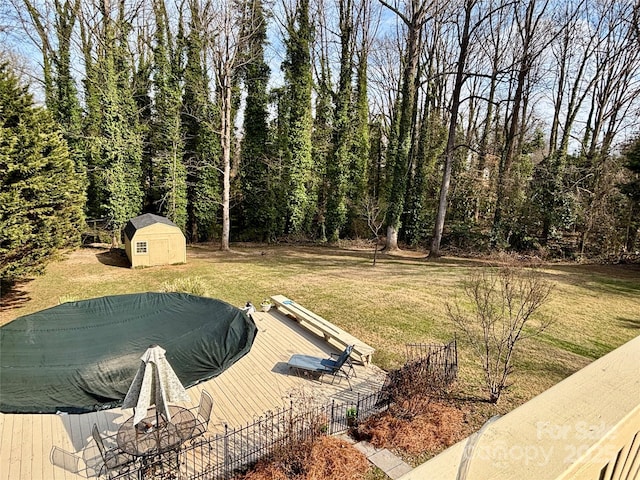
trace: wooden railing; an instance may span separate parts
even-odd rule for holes
[[[474,435],[460,442],[402,477],[401,480],[474,480],[478,479],[563,480],[640,480],[640,340],[639,336],[567,378],[516,409],[492,422]]]

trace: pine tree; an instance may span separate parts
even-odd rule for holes
[[[83,209],[84,204],[83,177],[75,171],[74,163],[62,134],[48,111],[34,106],[33,100],[26,87],[21,87],[16,77],[6,64],[0,66],[0,233],[0,279],[10,281],[38,273],[59,248],[78,243],[84,222]]]

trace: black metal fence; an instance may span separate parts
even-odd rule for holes
[[[448,344],[427,344],[419,343],[406,345],[406,360],[405,369],[407,365],[418,365],[424,374],[432,378],[437,378],[441,381],[443,385],[449,385],[457,378],[458,368],[457,340],[455,336]]]
[[[312,440],[322,435],[332,435],[344,432],[376,413],[386,410],[394,397],[389,395],[386,384],[381,389],[368,395],[358,395],[356,402],[341,403],[334,401],[325,405],[310,407],[303,403],[297,404],[292,401],[288,407],[269,412],[252,422],[237,428],[225,427],[225,432],[208,437],[201,437],[182,446],[179,455],[179,475],[175,469],[157,468],[147,464],[144,471],[131,472],[116,478],[131,478],[133,472],[140,478],[174,478],[224,480],[231,479],[261,459],[307,440]],[[432,379],[441,379],[449,384],[454,380],[457,374],[457,346],[455,339],[446,345],[413,344],[407,345],[407,363],[396,373],[405,370],[412,376],[417,371]]]
[[[204,479],[230,479],[259,460],[301,442],[314,439],[322,435],[331,435],[341,433],[377,412],[385,410],[389,405],[380,399],[380,390],[369,395],[364,396],[358,395],[357,402],[341,403],[334,401],[323,406],[301,409],[292,402],[289,407],[267,413],[253,422],[238,428],[225,428],[225,432],[188,446],[181,451],[181,469],[189,480]]]

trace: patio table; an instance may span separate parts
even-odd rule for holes
[[[123,451],[137,457],[146,457],[161,454],[171,450],[177,450],[183,442],[190,437],[195,427],[196,421],[194,414],[188,409],[173,405],[169,407],[171,414],[171,421],[167,422],[163,415],[158,416],[158,425],[156,425],[156,412],[155,407],[148,410],[148,415],[137,425],[133,425],[133,415],[118,429],[116,440],[119,448]],[[151,428],[141,428],[148,424]]]

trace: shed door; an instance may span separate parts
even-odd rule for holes
[[[169,263],[169,243],[168,239],[154,239],[149,241],[149,265],[161,265]]]

